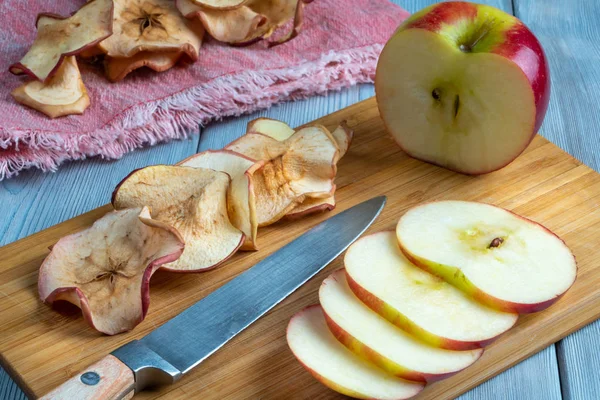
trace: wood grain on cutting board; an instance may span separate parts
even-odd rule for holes
[[[336,182],[338,206],[335,211],[293,222],[282,222],[259,230],[259,252],[238,254],[222,267],[202,274],[181,275],[158,272],[151,281],[151,303],[147,319],[132,332],[111,337],[102,336],[88,327],[78,312],[67,316],[59,314],[42,303],[37,296],[37,269],[48,252],[47,247],[63,236],[86,227],[109,210],[108,206],[95,210],[4,247],[0,251],[0,351],[2,363],[30,395],[39,396],[126,342],[141,337],[317,223],[336,213],[377,195],[388,195],[388,204],[369,232],[392,228],[406,209],[424,201],[440,199],[454,199],[484,201],[507,208],[541,223],[559,234],[574,251],[579,264],[578,278],[571,290],[557,303],[543,312],[522,317],[516,326],[487,349],[483,357],[471,367],[453,377],[430,386],[418,398],[442,399],[455,397],[600,316],[600,227],[600,176],[541,137],[537,137],[517,160],[501,171],[478,177],[463,176],[410,158],[401,152],[384,130],[374,99],[368,99],[317,121],[332,129],[344,118],[355,131],[355,138],[350,150],[340,163]],[[318,399],[339,396],[315,381],[292,356],[285,342],[285,328],[290,317],[304,306],[318,302],[317,291],[321,281],[330,272],[343,266],[340,257],[322,272],[177,383],[139,394],[136,398],[269,399],[295,398]]]

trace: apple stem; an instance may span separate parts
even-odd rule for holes
[[[496,248],[500,246],[504,241],[504,239],[500,237],[498,237],[493,239],[488,247],[489,248]]]
[[[441,99],[441,93],[440,89],[436,88],[432,91],[432,96],[436,101],[440,101]]]

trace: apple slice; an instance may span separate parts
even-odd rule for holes
[[[184,250],[184,240],[173,227],[151,218],[149,208],[143,207],[110,212],[94,222],[92,226],[82,231],[63,237],[54,245],[39,269],[38,285],[39,295],[44,302],[51,305],[58,301],[67,301],[81,308],[84,318],[90,326],[105,334],[112,335],[131,330],[145,318],[149,307],[149,283],[153,273],[167,263],[177,260]]]
[[[393,325],[370,309],[355,296],[348,285],[344,270],[338,270],[323,281],[319,291],[319,298],[329,329],[339,341],[362,358],[372,362],[392,375],[413,381],[430,382],[445,378],[469,366],[481,356],[483,349],[460,351],[447,350],[430,346]]]
[[[401,252],[394,232],[389,231],[373,234],[359,239],[347,250],[344,260],[349,286],[358,298],[383,317],[404,330],[434,346],[452,350],[465,350],[481,348],[512,327],[517,320],[518,314],[502,312],[485,306],[441,279],[430,274],[413,265]]]
[[[175,52],[185,54],[192,62],[197,60],[205,29],[196,21],[186,20],[181,14],[172,0],[113,0],[114,4],[113,34],[97,46],[110,57],[119,58],[129,58],[141,52]]]
[[[416,264],[473,296],[478,300],[500,310],[523,313],[544,310],[566,292],[576,279],[577,268],[575,258],[564,242],[554,234],[539,224],[498,207],[481,203],[461,201],[440,201],[422,205],[409,210],[399,221],[396,232],[402,251]]]
[[[282,142],[288,139],[294,134],[294,130],[287,124],[278,120],[267,118],[258,118],[248,122],[247,129],[247,133],[260,133]],[[311,214],[333,210],[336,204],[334,194],[326,198],[320,199],[310,198],[306,199],[300,204],[286,214],[286,219],[294,220],[299,219]],[[351,143],[353,136],[353,130],[348,127],[346,121],[342,121],[340,124],[331,134],[339,148],[338,160],[342,158],[346,153]]]
[[[257,221],[254,189],[251,180],[253,172],[262,166],[264,162],[256,162],[240,154],[227,150],[209,150],[189,157],[176,165],[209,169],[224,172],[230,176],[231,182],[227,195],[227,209],[231,223],[245,235],[245,240],[240,250],[257,250],[256,238],[258,225]]]
[[[208,33],[216,40],[227,43],[236,43],[245,42],[258,30],[260,26],[266,23],[266,16],[258,14],[248,7],[243,5],[234,9],[227,10],[217,9],[212,9],[200,6],[191,0],[176,0],[175,4],[179,10],[186,18],[191,19],[198,18]]]
[[[45,13],[39,14],[36,21],[37,35],[29,50],[21,60],[9,67],[9,71],[14,74],[27,74],[36,79],[45,82],[55,74],[63,62],[65,57],[75,55],[95,46],[101,41],[111,35],[113,31],[112,17],[113,13],[113,0],[92,0],[82,5],[80,9],[67,18],[54,14]]]
[[[229,10],[238,8],[243,6],[249,0],[192,0],[192,2],[200,6],[212,9],[219,10]]]
[[[83,82],[80,73],[75,56],[67,56],[58,68],[55,74],[49,78],[47,82],[33,81],[27,82],[12,91],[11,94],[16,101],[45,114],[51,118],[77,114],[83,114],[90,104],[90,100]]]
[[[335,189],[333,181],[337,171],[336,164],[338,157],[339,149],[335,140],[327,129],[318,125],[301,128],[284,141],[279,141],[269,136],[259,133],[251,132],[244,135],[228,145],[226,149],[240,153],[252,159],[265,161],[264,165],[252,173],[252,181],[256,198],[256,208],[259,227],[266,226],[276,222],[308,198],[329,198]]]
[[[307,307],[292,317],[287,329],[287,342],[294,355],[300,362],[315,378],[328,387],[338,392],[351,397],[366,399],[384,399],[395,400],[411,398],[423,389],[423,385],[419,383],[406,381],[392,376],[359,358],[337,341],[327,327],[323,312],[320,306],[316,305]]]
[[[550,74],[541,45],[529,29],[515,17],[493,7],[463,2],[447,2],[434,5],[414,14],[403,23],[385,46],[378,61],[375,86],[380,114],[388,130],[403,150],[413,157],[465,174],[481,174],[496,170],[508,164],[524,150],[538,131],[545,115],[550,92]]]
[[[279,141],[285,141],[295,133],[294,129],[284,122],[274,119],[261,117],[253,120],[248,123],[246,131],[248,133],[252,132],[259,133],[269,136]]]
[[[302,203],[298,205],[290,211],[285,215],[285,219],[291,220],[295,220],[300,219],[309,215],[333,210],[336,206],[335,195],[330,196],[322,199],[318,198],[311,198],[305,199]]]
[[[125,209],[144,205],[149,207],[153,218],[176,228],[185,241],[185,249],[181,257],[174,262],[164,265],[163,269],[173,272],[197,272],[209,270],[221,265],[237,251],[245,240],[245,235],[231,223],[228,213],[227,194],[230,190],[230,178],[228,174],[210,169],[179,166],[156,165],[135,170],[119,183],[113,192],[112,203],[115,209]]]
[[[116,58],[105,56],[104,63],[105,73],[108,79],[112,82],[116,82],[122,80],[131,72],[142,67],[146,67],[157,72],[163,72],[171,68],[176,64],[183,54],[179,52],[155,52],[141,51],[131,57],[123,58]]]

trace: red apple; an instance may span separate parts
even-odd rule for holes
[[[377,100],[381,116],[388,130],[405,152],[416,158],[465,174],[481,174],[499,169],[511,162],[525,149],[541,126],[548,104],[550,92],[550,78],[546,58],[539,42],[531,31],[517,18],[491,6],[460,2],[445,2],[428,7],[414,14],[401,25],[383,49],[378,63],[375,81]]]

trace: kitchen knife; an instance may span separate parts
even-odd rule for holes
[[[337,257],[373,223],[385,205],[386,197],[380,196],[359,204],[321,223],[255,265],[185,310],[141,339],[127,343],[41,398],[44,399],[128,399],[149,385],[168,384],[175,382],[303,284]]]

